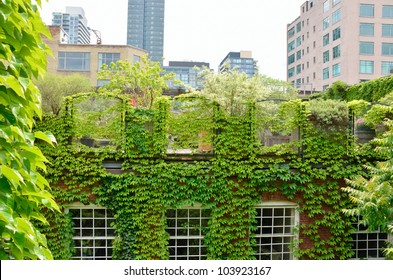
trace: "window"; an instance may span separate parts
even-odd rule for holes
[[[323,36],[323,46],[325,46],[329,44],[329,34],[327,34]]]
[[[387,56],[393,56],[393,43],[382,43],[382,55]]]
[[[359,222],[359,219],[356,219],[352,225],[356,230],[352,235],[352,247],[355,254],[352,258],[361,259],[377,259],[379,258],[384,259],[383,250],[386,246],[386,241],[388,241],[388,234],[380,232],[379,230],[370,232],[367,228]]]
[[[360,16],[363,17],[374,17],[374,5],[370,4],[360,4]]]
[[[324,68],[323,71],[323,78],[324,80],[329,79],[329,68],[327,67],[328,68]]]
[[[295,41],[291,41],[288,45],[288,52],[293,51],[291,50],[295,49]]]
[[[326,51],[323,53],[323,63],[325,63],[329,61],[329,51],[330,50]]]
[[[296,55],[296,59],[299,60],[301,59],[302,54],[300,50],[298,51],[297,51]]]
[[[374,61],[369,61],[361,60],[360,63],[360,73],[365,74],[373,74],[374,72]]]
[[[360,35],[363,36],[374,36],[374,24],[372,23],[360,23]]]
[[[382,36],[385,37],[393,37],[393,24],[382,24]]]
[[[337,58],[341,56],[341,50],[340,45],[337,45],[337,46],[333,48],[333,59]]]
[[[374,42],[360,42],[359,47],[360,50],[359,53],[365,55],[373,55],[374,53]]]
[[[393,74],[393,62],[384,62],[383,60],[382,65],[382,75],[389,75]]]
[[[120,60],[120,53],[98,53],[98,70],[100,70],[102,65],[105,64],[109,66],[113,61],[115,63]]]
[[[296,32],[299,33],[301,31],[302,27],[301,22],[299,22],[298,24],[297,22],[296,28]]]
[[[293,259],[292,246],[296,236],[295,233],[295,228],[298,223],[298,215],[296,211],[296,205],[283,205],[271,203],[264,203],[260,206],[256,207],[256,229],[254,233],[255,234],[256,244],[254,249],[256,253],[256,260],[288,260]]]
[[[337,40],[337,39],[341,38],[341,28],[339,27],[333,30],[333,41]]]
[[[137,55],[133,55],[133,61],[134,63],[139,62],[141,61],[141,57]]]
[[[288,59],[288,65],[289,65],[295,62],[295,54],[293,54],[289,56]]]
[[[300,64],[296,66],[296,74],[300,74],[302,69]]]
[[[296,40],[296,47],[300,46],[302,41],[302,38],[299,36]]]
[[[110,224],[115,221],[111,212],[111,211],[101,207],[91,206],[72,206],[67,209],[72,218],[74,234],[73,239],[76,251],[72,257],[73,259],[86,260],[106,260],[112,258],[112,245],[114,238],[114,231]]]
[[[197,260],[206,259],[207,249],[203,242],[203,238],[207,231],[211,210],[206,208],[194,207],[189,206],[179,209],[169,209],[166,214],[167,220],[167,231],[170,235],[169,242],[169,252],[171,260]]]
[[[341,0],[333,0],[333,6],[334,6],[341,2]]]
[[[288,39],[292,38],[295,34],[295,27],[292,27],[288,32]]]
[[[323,11],[324,13],[328,11],[330,7],[329,4],[329,0],[328,0],[324,2],[323,5]]]
[[[385,18],[393,18],[393,5],[383,5],[382,8],[382,17]]]
[[[333,77],[338,76],[341,74],[341,67],[340,63],[333,65],[332,68],[332,73]]]
[[[323,30],[327,29],[329,26],[330,21],[330,17],[329,16],[327,17],[323,20]]]
[[[58,64],[58,69],[61,70],[84,71],[89,71],[90,69],[90,53],[86,52],[59,52],[58,55],[59,59]]]
[[[332,24],[334,24],[341,20],[341,9],[336,10],[334,13],[333,11],[332,18]]]
[[[294,76],[295,74],[295,68],[293,67],[289,69],[288,72],[288,78],[290,78]]]

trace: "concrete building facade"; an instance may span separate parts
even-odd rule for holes
[[[127,38],[127,44],[143,49],[147,50],[150,60],[162,63],[163,57],[164,33],[164,22],[165,0],[128,0]]]
[[[311,0],[305,2],[300,8],[300,16],[287,26],[287,80],[297,86],[300,90],[308,92],[322,91],[336,81],[340,80],[349,84],[353,84],[393,74],[393,0]]]
[[[90,33],[89,29],[87,25],[87,20],[83,8],[79,7],[66,7],[66,13],[53,12],[52,25],[56,26],[60,26],[68,35],[68,44],[90,44]]]
[[[240,72],[246,73],[249,77],[253,76],[254,74],[258,72],[257,67],[257,61],[252,58],[252,52],[250,51],[242,51],[238,52],[229,52],[225,58],[223,59],[219,65],[219,72],[224,72],[228,70],[229,69],[235,69],[239,71]]]
[[[97,74],[102,64],[109,64],[118,60],[139,61],[141,57],[147,54],[146,51],[132,46],[120,45],[94,45],[72,44],[66,44],[62,43],[65,33],[60,26],[49,26],[53,39],[54,40],[49,40],[45,39],[45,42],[52,51],[53,55],[48,57],[48,63],[47,67],[49,73],[54,73],[60,75],[68,75],[77,74],[89,78],[93,86],[100,86],[102,82],[97,80]]]

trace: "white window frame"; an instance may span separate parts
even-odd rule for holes
[[[254,234],[255,242],[256,240],[255,249],[256,253],[255,257],[259,260],[289,260],[294,259],[293,250],[293,246],[298,246],[295,243],[298,238],[298,234],[296,231],[299,225],[299,213],[297,204],[284,201],[269,201],[267,202],[263,202],[256,206],[257,215],[256,216],[256,228]],[[270,242],[262,242],[269,240],[270,238]]]
[[[356,230],[356,231],[351,234],[353,240],[352,240],[353,250],[355,254],[352,258],[355,259],[385,259],[385,256],[383,254],[383,249],[386,248],[386,242],[392,242],[393,236],[390,234],[379,231],[381,230],[370,231],[363,225],[359,222],[359,217],[352,224]]]
[[[73,239],[76,251],[76,252],[71,258],[77,260],[108,260],[112,259],[113,241],[115,237],[111,223],[115,221],[113,217],[109,215],[109,211],[104,207],[93,205],[86,205],[79,203],[75,203],[68,206],[65,210],[65,214],[72,214],[69,212],[74,212],[79,211],[79,216],[77,217],[72,216],[74,234]],[[87,211],[92,211],[92,217],[87,217],[82,214],[84,210]],[[97,217],[95,210],[99,210],[104,212],[104,215]],[[89,223],[88,220],[92,220],[91,226],[84,226],[83,223]],[[83,235],[91,232],[91,235]],[[97,225],[99,221],[101,225]],[[100,255],[96,253],[100,251]],[[105,254],[101,254],[101,252],[105,252]]]
[[[207,247],[204,243],[204,236],[208,229],[208,224],[210,217],[211,209],[197,205],[191,206],[187,205],[180,208],[174,209],[168,209],[166,214],[167,224],[167,231],[169,235],[169,242],[168,247],[170,260],[205,260],[207,257]],[[187,213],[187,215],[183,215],[183,213]],[[209,213],[208,217],[205,213]]]

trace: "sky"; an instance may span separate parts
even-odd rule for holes
[[[286,26],[300,15],[300,6],[307,0],[166,0],[165,4],[164,57],[164,65],[168,65],[168,61],[188,61],[209,62],[211,68],[217,71],[218,65],[230,51],[238,52],[243,50],[252,51],[253,58],[257,60],[257,64],[261,73],[270,77],[285,80],[286,76]],[[103,44],[114,45],[126,45],[127,17],[127,0],[49,0],[42,2],[41,17],[46,24],[51,24],[52,12],[65,12],[65,6],[75,6],[83,8],[90,28],[100,31]]]

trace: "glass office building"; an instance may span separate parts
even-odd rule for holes
[[[127,36],[127,44],[146,50],[148,52],[149,56],[152,61],[158,61],[162,63],[163,55],[164,31],[164,22],[165,0],[129,0],[128,3]]]
[[[257,65],[257,61],[252,58],[252,52],[250,51],[241,51],[239,52],[229,52],[219,65],[219,72],[224,72],[233,69],[237,70],[237,71],[245,73],[249,78],[258,72]]]

